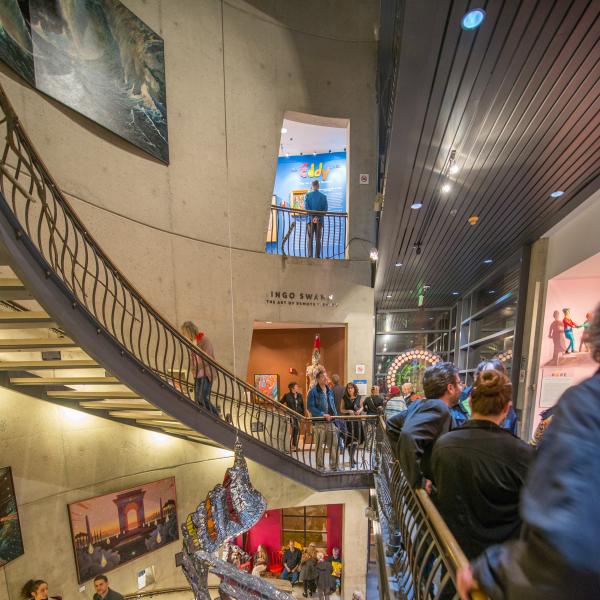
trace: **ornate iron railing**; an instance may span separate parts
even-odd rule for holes
[[[297,257],[331,259],[346,259],[346,253],[347,213],[308,211],[301,209],[295,209],[272,205],[270,211],[269,225],[267,234],[266,253]]]
[[[334,424],[297,414],[238,378],[184,337],[151,306],[104,252],[74,211],[30,141],[2,88],[0,88],[0,134],[6,139],[0,159],[0,189],[8,209],[34,247],[47,274],[57,277],[98,325],[98,330],[111,337],[121,350],[130,354],[150,372],[191,402],[197,402],[202,410],[269,447],[315,469],[344,471],[373,470],[376,418],[339,417]],[[197,390],[195,375],[201,371],[211,383]],[[317,452],[317,441],[329,443],[327,466],[324,451]],[[298,440],[291,440],[295,431],[299,432]]]
[[[385,556],[379,556],[380,561],[387,562],[387,573],[391,574],[391,581],[386,583],[391,596],[401,599],[410,598],[416,600],[459,600],[454,586],[457,571],[468,563],[464,554],[425,490],[412,488],[405,477],[399,462],[394,456],[389,440],[385,434],[385,422],[382,417],[380,424],[381,437],[378,444],[379,466],[375,474],[378,522],[378,527],[385,545]],[[477,591],[471,594],[472,600],[489,600],[483,592]]]

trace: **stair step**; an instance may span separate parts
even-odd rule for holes
[[[178,423],[166,414],[161,411],[157,410],[148,410],[146,411],[110,411],[109,414],[111,416],[128,419],[149,419],[156,418],[169,421],[169,422],[173,421],[174,423]]]
[[[16,329],[29,328],[56,327],[56,321],[49,315],[43,311],[26,311],[16,312],[0,311],[0,329]]]
[[[137,410],[153,409],[156,407],[144,400],[97,400],[95,401],[82,401],[78,404],[83,408],[87,409],[100,410],[123,409]]]
[[[0,278],[0,300],[15,300],[32,299],[33,297],[31,294],[20,280],[16,278]]]
[[[185,425],[177,421],[172,421],[164,419],[151,419],[146,418],[142,419],[136,419],[136,422],[140,424],[158,427],[168,427],[172,429],[184,431],[194,434],[194,430],[191,429]]]
[[[48,391],[47,396],[51,398],[91,400],[96,398],[100,400],[107,399],[141,399],[138,394],[132,391],[111,391],[107,392],[91,391],[76,391]]]
[[[32,350],[42,350],[70,348],[77,347],[77,345],[74,341],[67,338],[10,338],[8,339],[0,339],[0,351],[13,350],[21,350],[25,351]]]
[[[26,361],[10,361],[0,362],[0,371],[19,371],[61,369],[97,368],[101,368],[96,361],[85,359],[80,360],[70,360]]]
[[[10,383],[15,385],[40,386],[61,385],[65,386],[72,385],[95,384],[93,385],[104,384],[120,384],[121,382],[116,377],[10,377]]]

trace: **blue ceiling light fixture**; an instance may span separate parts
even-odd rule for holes
[[[486,12],[482,9],[478,8],[470,11],[466,13],[463,17],[461,21],[461,27],[466,30],[472,30],[478,28],[482,23],[486,16]]]
[[[493,263],[493,259],[489,258],[485,259],[483,261],[484,264],[491,264]]]
[[[412,204],[410,208],[414,210],[417,210],[422,208],[422,203],[417,201]]]
[[[558,198],[562,196],[564,193],[564,191],[562,191],[558,190],[551,193],[550,192],[550,197],[554,198]]]

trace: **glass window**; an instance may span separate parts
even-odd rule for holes
[[[437,311],[416,310],[396,313],[382,313],[377,315],[377,332],[399,331],[410,330],[415,331],[424,330],[448,330],[450,327],[450,315],[449,311]]]
[[[286,545],[290,539],[305,546],[313,542],[319,547],[326,547],[327,543],[327,505],[316,505],[314,506],[287,508],[283,509],[282,524],[282,545]]]

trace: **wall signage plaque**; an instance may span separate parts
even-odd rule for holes
[[[304,306],[313,307],[325,307],[330,308],[339,306],[335,299],[334,294],[311,291],[270,290],[266,293],[265,302],[270,305]]]

